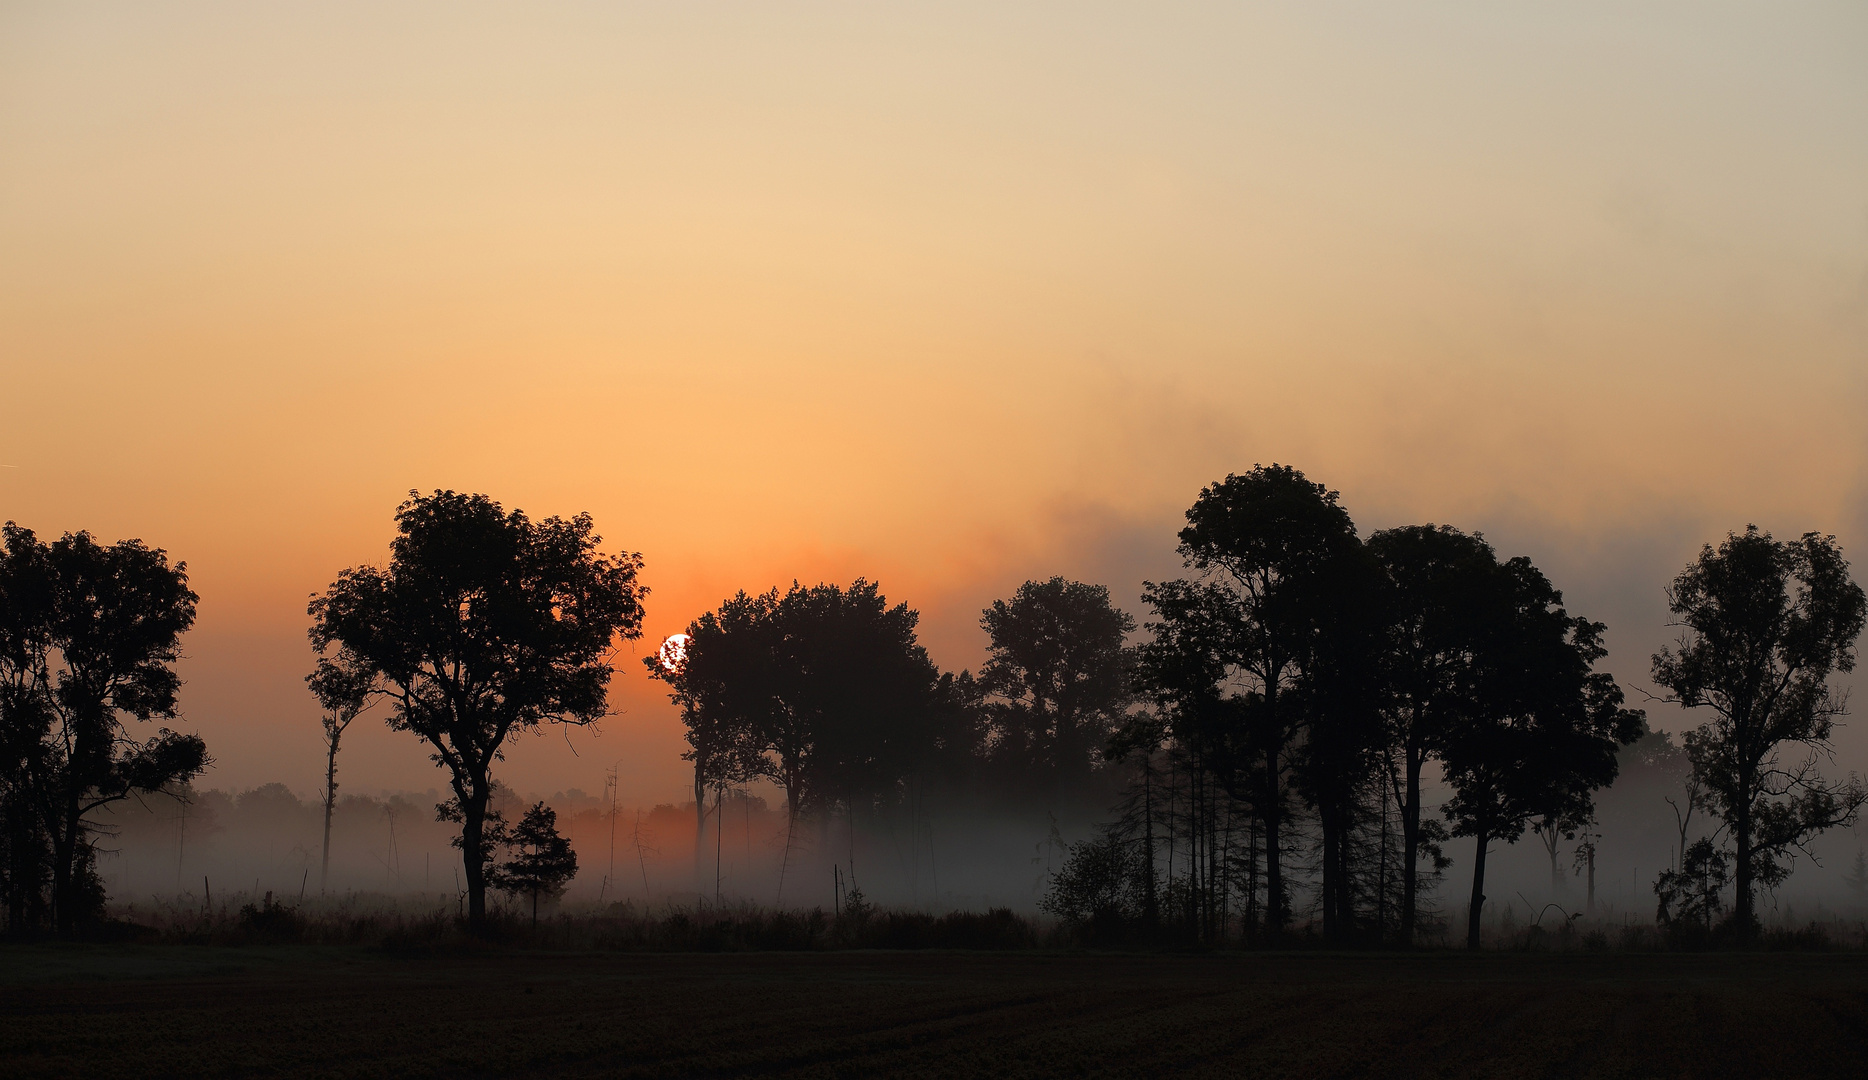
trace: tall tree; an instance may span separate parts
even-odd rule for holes
[[[1605,626],[1566,613],[1561,595],[1527,559],[1518,556],[1499,566],[1494,576],[1470,706],[1454,716],[1443,736],[1444,778],[1455,793],[1442,809],[1457,834],[1474,838],[1476,848],[1468,923],[1468,947],[1479,948],[1487,849],[1492,841],[1516,842],[1534,816],[1586,820],[1593,811],[1592,793],[1615,779],[1618,748],[1640,736],[1643,714],[1622,707],[1623,695],[1611,676],[1592,669],[1607,652],[1601,644]]]
[[[210,762],[200,738],[164,728],[148,740],[134,737],[123,719],[174,718],[180,681],[174,670],[182,634],[194,623],[197,596],[188,589],[185,563],[170,564],[165,553],[133,539],[104,547],[82,531],[42,545],[31,532],[8,523],[4,531],[11,590],[38,598],[32,616],[38,624],[11,636],[8,684],[23,700],[8,703],[9,719],[30,729],[9,734],[8,743],[37,737],[40,745],[29,750],[23,785],[30,792],[50,857],[50,909],[59,934],[70,936],[104,899],[95,872],[93,811],[136,794],[158,791],[198,775]]]
[[[1729,535],[1716,549],[1708,544],[1666,591],[1679,640],[1653,658],[1653,679],[1682,707],[1710,710],[1713,718],[1685,735],[1687,753],[1707,806],[1723,820],[1734,846],[1735,922],[1740,940],[1750,940],[1756,929],[1754,890],[1759,883],[1772,888],[1790,873],[1783,857],[1826,828],[1852,823],[1866,796],[1859,784],[1826,782],[1817,767],[1838,718],[1845,714],[1845,698],[1828,685],[1832,674],[1852,672],[1868,603],[1833,537],[1810,532],[1793,541],[1779,541],[1754,526]]]
[[[1316,593],[1316,628],[1301,666],[1304,678],[1293,688],[1292,702],[1303,715],[1303,739],[1293,757],[1293,777],[1297,791],[1316,815],[1320,838],[1320,904],[1325,939],[1341,943],[1353,933],[1355,921],[1356,878],[1353,834],[1379,803],[1380,762],[1385,743],[1381,707],[1380,665],[1389,597],[1378,565],[1360,545],[1333,559]]]
[[[752,596],[742,591],[714,611],[705,613],[655,655],[643,659],[650,676],[668,685],[670,697],[680,710],[689,747],[682,757],[692,763],[695,816],[694,866],[698,881],[704,847],[707,788],[743,783],[766,772],[761,735],[780,722],[774,711],[783,708],[776,680],[778,658],[777,591]]]
[[[1107,587],[1052,578],[1045,582],[1026,581],[1009,600],[997,600],[982,613],[981,626],[989,636],[989,654],[978,681],[985,696],[993,756],[1030,780],[1039,779],[1054,792],[1081,788],[1112,734],[1119,728],[1131,695],[1126,637],[1135,628],[1133,619],[1111,603]]]
[[[1283,870],[1290,751],[1307,717],[1291,692],[1302,682],[1328,607],[1327,597],[1341,560],[1355,557],[1359,544],[1354,524],[1334,493],[1289,466],[1273,464],[1207,486],[1189,510],[1178,548],[1188,566],[1202,573],[1208,586],[1224,590],[1231,598],[1225,660],[1230,680],[1243,685],[1245,696],[1235,699],[1245,707],[1227,710],[1233,720],[1244,726],[1251,759],[1225,771],[1229,782],[1250,800],[1262,825],[1266,874],[1266,926],[1274,933],[1283,929],[1289,912]]]
[[[1411,944],[1419,919],[1420,858],[1438,825],[1423,819],[1422,776],[1427,763],[1441,755],[1448,726],[1473,710],[1479,657],[1486,640],[1485,610],[1499,564],[1491,547],[1479,536],[1432,524],[1384,530],[1371,535],[1366,545],[1386,577],[1387,625],[1381,676],[1388,749],[1395,759],[1391,773],[1401,826],[1401,898],[1398,930],[1401,945]]]
[[[343,679],[321,680],[331,665],[370,676],[365,692],[323,701],[332,710],[372,696],[390,702],[389,727],[419,736],[448,775],[453,797],[438,809],[443,819],[459,820],[471,928],[485,928],[488,805],[494,791],[492,764],[502,758],[507,737],[548,723],[589,725],[604,716],[614,642],[639,637],[646,589],[636,581],[643,563],[639,554],[603,555],[589,515],[533,521],[519,510],[508,512],[487,496],[438,491],[426,497],[414,492],[399,508],[388,567],[352,567],[309,605],[311,642],[321,656],[311,687],[343,685]]]
[[[43,922],[48,911],[51,858],[50,835],[43,813],[50,750],[51,712],[40,680],[50,624],[53,583],[44,548],[31,533],[8,523],[0,537],[0,844],[5,846],[0,872],[4,877],[7,928],[17,934]]]

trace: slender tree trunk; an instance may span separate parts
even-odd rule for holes
[[[1142,862],[1143,878],[1143,911],[1145,923],[1151,928],[1158,922],[1158,902],[1155,866],[1155,848],[1152,824],[1152,753],[1143,757],[1144,801],[1144,849]]]
[[[1754,924],[1754,910],[1752,860],[1752,769],[1741,771],[1739,789],[1741,800],[1735,808],[1733,829],[1736,863],[1734,875],[1735,889],[1735,915],[1738,940],[1748,945],[1753,938]]]
[[[1287,925],[1281,863],[1281,838],[1280,761],[1278,748],[1267,749],[1265,757],[1265,806],[1263,812],[1265,823],[1266,886],[1267,892],[1266,919],[1268,932],[1274,936],[1281,934]]]
[[[1340,933],[1337,894],[1341,887],[1338,875],[1337,857],[1340,840],[1333,813],[1325,806],[1319,805],[1319,821],[1322,833],[1322,864],[1321,903],[1323,919],[1323,935],[1326,941],[1336,943]]]
[[[694,787],[696,814],[696,830],[694,846],[694,877],[697,887],[701,879],[703,863],[705,820],[705,778],[700,754],[696,753]]]
[[[1483,891],[1485,866],[1488,840],[1487,830],[1483,825],[1478,829],[1469,917],[1467,944],[1470,950],[1479,950],[1481,943],[1481,919],[1483,907],[1486,898]]]
[[[1419,748],[1411,742],[1405,748],[1403,801],[1401,805],[1402,829],[1402,892],[1399,934],[1400,944],[1404,947],[1412,947],[1417,921],[1417,872],[1420,843],[1420,823],[1421,797],[1420,780],[1423,763]]]
[[[329,741],[327,760],[327,787],[324,811],[320,890],[322,895],[326,890],[327,886],[331,847],[332,824],[334,811],[336,759],[340,734],[332,734]]]

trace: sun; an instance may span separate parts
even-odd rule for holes
[[[678,670],[686,659],[689,634],[677,633],[666,638],[659,648],[658,657],[664,669],[672,672]]]

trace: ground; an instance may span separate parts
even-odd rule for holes
[[[1704,1077],[1868,1077],[1868,954],[1271,954],[1167,955],[916,952],[704,954],[560,954],[516,952],[414,956],[315,947],[0,946],[0,1073],[10,1076],[633,1077],[749,1076]]]

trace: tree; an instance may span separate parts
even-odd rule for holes
[[[1111,604],[1107,587],[1052,578],[1046,582],[1026,581],[1009,600],[998,600],[982,612],[981,626],[990,637],[989,654],[978,681],[985,696],[992,754],[1027,779],[1043,778],[1053,788],[1080,787],[1102,754],[1105,743],[1120,724],[1130,698],[1126,637],[1134,628],[1133,618]]]
[[[1479,655],[1485,640],[1483,610],[1498,563],[1492,548],[1480,537],[1446,526],[1428,524],[1380,531],[1371,536],[1366,547],[1385,574],[1389,603],[1381,676],[1388,752],[1396,759],[1391,773],[1401,820],[1401,907],[1399,929],[1401,945],[1411,944],[1419,919],[1419,862],[1425,848],[1434,843],[1435,822],[1423,821],[1422,774],[1427,763],[1441,755],[1446,732],[1455,719],[1471,711]]]
[[[333,663],[322,667],[310,677],[316,697],[336,704],[320,717],[327,754],[326,792],[323,802],[323,834],[320,889],[322,894],[327,885],[331,847],[331,839],[337,786],[337,758],[343,734],[367,704],[369,684],[373,681],[370,671],[351,671],[341,664]]]
[[[1657,920],[1662,926],[1670,928],[1691,928],[1702,933],[1709,932],[1723,909],[1722,892],[1731,882],[1730,859],[1727,853],[1716,848],[1711,838],[1702,838],[1685,849],[1681,858],[1681,869],[1662,872],[1653,887],[1658,899]]]
[[[1607,653],[1601,642],[1605,626],[1566,613],[1561,595],[1528,560],[1518,556],[1499,566],[1494,575],[1469,708],[1453,716],[1442,738],[1444,777],[1454,793],[1442,809],[1457,834],[1473,837],[1476,844],[1467,947],[1479,947],[1487,847],[1492,840],[1515,842],[1533,817],[1584,822],[1594,813],[1592,793],[1615,779],[1618,747],[1637,738],[1644,727],[1642,713],[1622,707],[1623,695],[1611,676],[1592,668]]]
[[[345,690],[322,702],[329,709],[344,708],[362,698],[382,698],[392,706],[386,721],[392,730],[412,732],[430,746],[432,760],[447,771],[453,797],[437,809],[443,820],[458,820],[471,929],[485,929],[488,805],[493,793],[492,769],[510,736],[549,723],[589,726],[604,716],[614,642],[639,637],[646,589],[636,581],[643,563],[640,554],[603,555],[589,515],[533,521],[519,510],[508,512],[487,496],[438,491],[426,497],[414,492],[399,508],[388,567],[352,567],[309,605],[311,641],[320,656],[312,690],[346,684],[343,678],[324,676],[333,667],[369,676],[366,691]]]
[[[187,588],[186,564],[170,565],[165,552],[131,540],[104,547],[83,531],[44,544],[30,531],[9,523],[4,528],[5,627],[0,630],[0,660],[7,757],[6,828],[9,852],[9,917],[22,919],[33,905],[28,894],[50,884],[49,911],[58,932],[67,937],[102,907],[103,892],[95,874],[94,810],[137,794],[159,791],[197,776],[210,762],[201,739],[164,728],[146,741],[133,737],[123,719],[174,718],[180,681],[173,669],[181,635],[194,623],[197,596]]]
[[[680,711],[689,748],[682,756],[694,764],[695,825],[694,868],[698,879],[704,847],[707,788],[745,782],[766,772],[761,735],[779,723],[773,711],[782,708],[777,685],[778,639],[776,589],[753,597],[742,591],[714,611],[705,613],[655,655],[643,658],[650,677],[668,684],[670,697]]]
[[[37,758],[38,777],[32,783],[38,798],[40,819],[49,834],[51,911],[58,933],[69,936],[101,907],[103,895],[95,874],[95,829],[87,815],[103,806],[189,780],[211,764],[200,737],[163,728],[146,741],[131,736],[124,715],[143,721],[175,717],[180,680],[174,671],[181,636],[194,622],[197,596],[187,588],[186,564],[170,565],[165,552],[132,539],[105,547],[82,531],[45,544],[35,562],[45,574],[46,620],[28,660],[46,735],[46,748]],[[37,545],[34,535],[10,524],[6,527],[9,552]]]
[[[1282,870],[1290,750],[1306,719],[1300,703],[1288,699],[1305,674],[1338,563],[1358,551],[1356,527],[1334,493],[1289,466],[1273,464],[1207,486],[1189,509],[1178,549],[1187,565],[1201,573],[1207,586],[1223,590],[1230,599],[1221,637],[1227,679],[1245,692],[1222,712],[1228,722],[1242,726],[1231,746],[1248,752],[1227,762],[1221,774],[1233,791],[1250,800],[1263,829],[1267,897],[1266,926],[1274,933],[1284,929],[1288,904]]]
[[[915,638],[919,615],[904,604],[890,606],[876,584],[860,578],[846,590],[830,583],[750,596],[742,592],[689,625],[681,662],[651,666],[653,676],[669,684],[671,699],[681,708],[698,786],[765,776],[785,789],[791,830],[803,814],[844,806],[852,816],[858,806],[893,794],[905,778],[952,749],[942,736],[964,735],[963,725],[950,723],[967,688],[939,673]]]
[[[1320,838],[1320,904],[1325,939],[1341,943],[1354,931],[1357,891],[1353,834],[1362,823],[1380,811],[1380,765],[1385,747],[1380,666],[1389,597],[1380,568],[1359,544],[1330,560],[1314,592],[1315,628],[1300,666],[1303,676],[1293,688],[1290,699],[1302,717],[1303,737],[1293,756],[1294,787],[1316,815]]]
[[[505,838],[505,844],[517,852],[516,857],[497,865],[491,873],[489,884],[511,896],[528,895],[532,904],[532,923],[536,927],[540,898],[557,899],[578,870],[577,858],[568,840],[556,831],[556,812],[539,801],[524,814],[521,820]]]
[[[1828,685],[1831,674],[1852,672],[1868,599],[1853,581],[1835,538],[1810,532],[1793,541],[1779,541],[1752,525],[1743,534],[1731,533],[1716,549],[1708,544],[1666,591],[1679,640],[1653,658],[1653,679],[1682,707],[1709,710],[1713,718],[1685,735],[1687,752],[1706,807],[1722,819],[1733,843],[1734,916],[1741,942],[1755,935],[1754,888],[1759,884],[1774,888],[1790,873],[1784,858],[1826,828],[1852,823],[1866,796],[1859,782],[1830,783],[1817,772],[1818,757],[1829,755],[1828,739],[1847,702]],[[1787,760],[1785,752],[1801,748],[1801,760]]]
[[[1181,558],[1202,580],[1150,584],[1147,597],[1160,617],[1151,627],[1162,646],[1149,650],[1156,689],[1171,698],[1180,724],[1232,795],[1251,804],[1265,840],[1265,926],[1274,933],[1284,928],[1288,901],[1283,880],[1283,838],[1293,746],[1309,718],[1298,690],[1318,659],[1342,566],[1361,552],[1353,521],[1337,502],[1337,495],[1287,465],[1258,465],[1245,475],[1232,475],[1203,489],[1188,511],[1181,535]]]
[[[51,712],[40,680],[52,605],[52,576],[46,563],[46,550],[30,532],[8,524],[0,538],[0,699],[0,845],[5,845],[0,874],[4,874],[6,926],[16,934],[42,922],[47,914],[51,862],[50,833],[42,813],[50,752]]]

